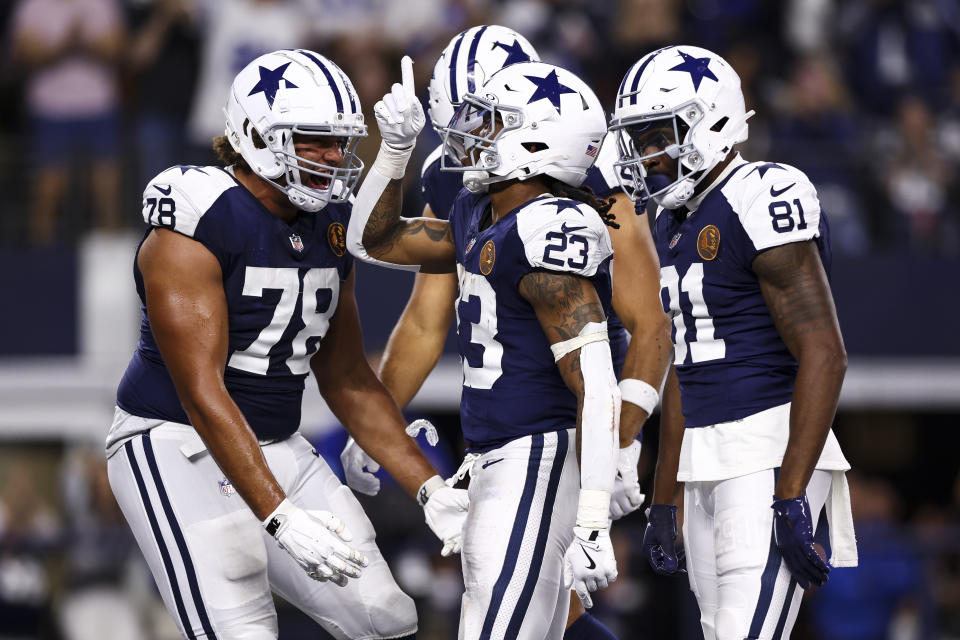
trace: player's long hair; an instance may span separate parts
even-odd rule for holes
[[[213,142],[212,147],[216,154],[221,164],[226,167],[232,165],[250,171],[250,167],[239,152],[234,149],[225,135],[221,135],[213,138]]]
[[[552,195],[578,201],[587,204],[596,210],[605,224],[612,228],[619,228],[619,224],[615,222],[615,215],[609,212],[614,202],[613,198],[605,199],[598,198],[590,187],[574,187],[550,176],[542,175],[541,177]]]

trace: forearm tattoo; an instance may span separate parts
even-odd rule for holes
[[[402,204],[402,179],[391,179],[374,207],[363,231],[362,241],[367,250],[378,249],[386,242],[402,230],[400,215]]]
[[[532,272],[522,279],[519,288],[521,295],[531,303],[540,318],[548,337],[552,343],[570,339],[577,336],[584,326],[590,322],[603,322],[606,318],[602,307],[596,299],[588,301],[587,294],[593,286],[579,276],[547,272]]]

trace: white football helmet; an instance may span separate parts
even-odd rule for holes
[[[342,202],[349,198],[363,170],[363,163],[355,154],[356,144],[367,132],[357,94],[345,73],[333,62],[312,51],[298,49],[277,51],[260,56],[247,65],[234,79],[226,105],[226,134],[232,146],[244,159],[254,172],[285,193],[296,208],[312,212],[319,211],[329,202]],[[307,160],[295,153],[294,134],[305,136],[332,136],[341,139],[342,161],[338,167]]]
[[[535,49],[522,35],[511,29],[496,25],[482,25],[465,30],[452,39],[436,62],[429,85],[428,111],[433,127],[438,131],[448,125],[455,111],[467,93],[475,93],[496,72],[506,66],[520,62],[539,61],[539,57]]]
[[[580,186],[594,162],[607,129],[602,107],[590,87],[574,74],[554,65],[538,62],[513,64],[497,72],[475,93],[467,93],[448,126],[441,129],[444,152],[441,156],[441,170],[464,172],[464,185],[473,192],[485,191],[488,184],[511,179],[524,180],[536,175],[548,175],[572,186]]]
[[[620,157],[617,174],[625,191],[635,200],[653,199],[664,208],[674,209],[682,205],[694,194],[697,185],[731,150],[734,145],[747,139],[748,131],[747,120],[754,112],[746,112],[739,76],[723,58],[707,50],[692,46],[669,46],[648,54],[633,65],[621,82],[609,128],[617,134]],[[678,161],[678,177],[665,186],[650,184],[643,162],[663,154]],[[661,151],[644,156],[635,143],[643,133],[665,127],[674,133],[660,141]]]

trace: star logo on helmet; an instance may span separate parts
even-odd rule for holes
[[[209,175],[199,167],[194,165],[177,165],[174,167],[180,169],[182,175],[183,175],[190,171],[197,171],[205,175]]]
[[[549,99],[559,115],[560,111],[560,95],[568,93],[578,93],[573,89],[559,82],[556,70],[551,70],[549,74],[543,78],[536,76],[525,75],[526,78],[536,85],[536,89],[527,104],[530,104],[539,100],[545,99]]]
[[[272,108],[281,80],[285,83],[285,88],[297,88],[299,87],[283,77],[284,73],[291,63],[288,62],[275,69],[271,70],[259,65],[260,80],[257,83],[251,90],[247,97],[263,92],[269,106]]]
[[[500,48],[507,52],[507,57],[502,66],[505,67],[520,62],[529,62],[531,59],[528,53],[524,51],[518,40],[514,39],[512,46],[498,41],[493,44],[492,49]]]
[[[697,58],[678,50],[678,54],[683,58],[683,62],[671,68],[670,71],[680,71],[689,73],[696,92],[697,91],[703,79],[708,78],[715,81],[719,81],[717,77],[709,68],[710,57]]]

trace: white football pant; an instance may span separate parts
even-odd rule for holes
[[[462,562],[465,586],[462,603],[459,636],[460,640],[552,640],[562,638],[569,607],[570,591],[563,588],[563,561],[565,552],[572,541],[579,496],[579,473],[576,455],[575,429],[522,437],[483,454],[473,464],[469,489],[470,505],[463,532]]]
[[[350,490],[341,483],[304,437],[296,434],[283,441],[261,446],[268,465],[287,496],[302,509],[328,510],[344,521],[354,536],[350,545],[364,553],[370,561],[359,579],[350,579],[346,587],[313,580],[270,536],[230,484],[209,453],[204,451],[187,458],[180,446],[197,439],[191,426],[168,422],[127,440],[107,461],[110,485],[149,565],[167,607],[185,637],[254,640],[277,639],[278,630],[272,592],[298,607],[337,639],[372,639],[404,637],[417,631],[414,601],[400,590],[377,547],[373,527]],[[141,420],[118,409],[116,420]]]
[[[685,482],[683,535],[689,581],[698,602],[704,640],[787,640],[795,622],[803,593],[784,563],[774,541],[772,504],[777,471],[771,469],[739,477],[718,481]],[[815,531],[831,485],[831,472],[816,470],[806,489]]]

